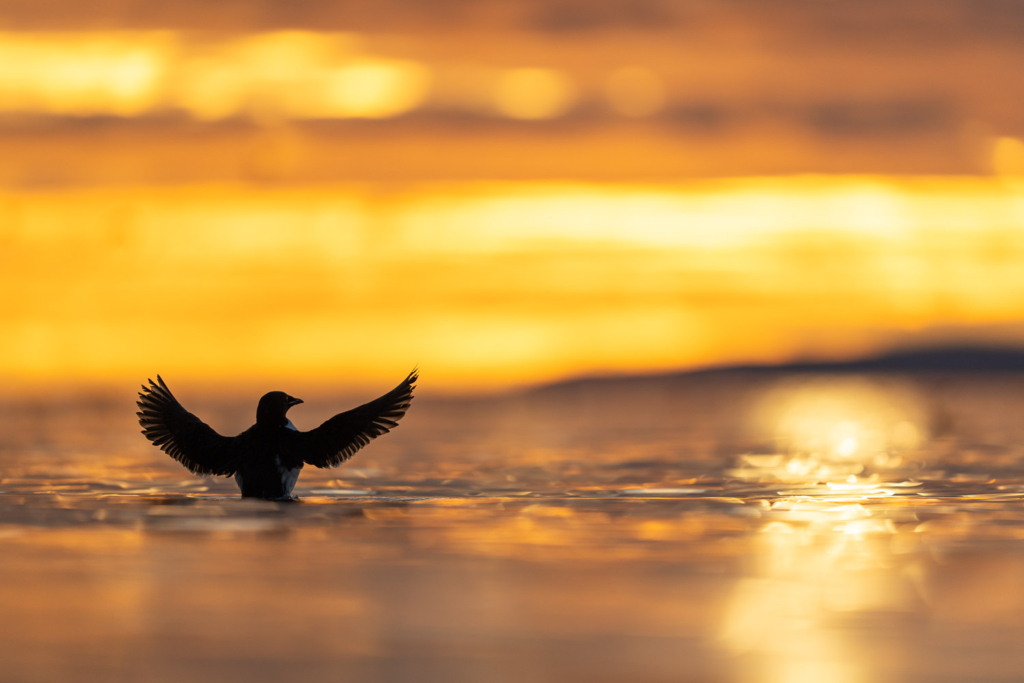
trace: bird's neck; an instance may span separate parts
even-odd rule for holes
[[[286,416],[282,414],[267,412],[268,411],[260,412],[258,409],[256,418],[257,425],[268,427],[284,427],[291,423]]]

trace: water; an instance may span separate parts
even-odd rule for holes
[[[843,377],[728,376],[581,385],[475,402],[419,398],[401,427],[337,470],[303,470],[296,504],[240,500],[231,480],[194,477],[144,441],[133,423],[131,397],[7,400],[0,412],[0,656],[4,681],[179,681],[183,680],[430,681],[916,681],[1019,680],[1024,654],[1024,435],[1022,378],[1015,376]],[[247,427],[254,399],[186,403],[225,433]],[[292,413],[297,426],[306,429],[340,406],[325,396]]]

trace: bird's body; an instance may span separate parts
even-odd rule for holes
[[[144,436],[196,474],[233,476],[243,496],[270,499],[289,499],[303,466],[331,467],[340,465],[371,440],[395,427],[410,405],[417,376],[415,370],[396,388],[378,399],[333,417],[315,429],[305,432],[298,431],[287,417],[288,409],[303,402],[280,391],[264,394],[258,406],[256,424],[235,437],[222,436],[180,405],[159,376],[139,393],[138,415]]]
[[[243,496],[272,499],[290,498],[304,463],[300,459],[288,457],[288,446],[279,431],[290,427],[274,427],[264,428],[257,424],[235,438],[243,441],[242,447],[247,453],[246,458],[241,461],[233,476]]]

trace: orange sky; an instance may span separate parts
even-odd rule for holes
[[[369,385],[419,363],[438,388],[486,388],[595,372],[647,371],[742,361],[777,361],[799,356],[848,357],[890,345],[908,334],[929,342],[929,327],[997,325],[973,338],[1021,340],[1000,327],[1020,319],[1024,311],[1024,180],[805,176],[704,181],[662,186],[567,183],[490,183],[423,186],[373,197],[356,185],[258,189],[235,185],[72,189],[0,193],[4,301],[0,372],[19,381],[64,377],[97,382],[160,372],[194,381],[246,380],[266,376]]]
[[[159,372],[194,382],[257,382],[273,376],[314,384],[371,385],[397,377],[418,362],[437,390],[493,388],[598,372],[643,372],[736,362],[855,356],[903,343],[958,339],[1021,342],[1024,311],[1024,116],[1014,69],[1024,48],[996,17],[953,3],[944,15],[907,1],[873,13],[846,2],[829,18],[792,0],[743,16],[700,2],[686,21],[666,13],[654,24],[599,8],[547,15],[540,5],[491,2],[444,25],[410,15],[385,33],[373,15],[349,16],[313,2],[296,9],[293,21],[228,11],[205,31],[179,14],[155,25],[111,4],[104,27],[48,23],[26,5],[0,11],[0,181],[0,377],[7,383],[118,382]]]

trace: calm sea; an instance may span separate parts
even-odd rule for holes
[[[231,479],[194,477],[143,440],[134,421],[133,390],[96,398],[6,399],[0,409],[0,679],[8,682],[179,681],[654,682],[739,682],[1019,681],[1024,664],[1024,378],[1015,375],[823,376],[760,374],[583,383],[487,399],[418,398],[401,426],[337,470],[305,469],[297,486],[298,504],[241,500]],[[182,397],[184,404],[226,434],[248,427],[256,398]],[[315,396],[291,415],[301,429],[350,404]]]

